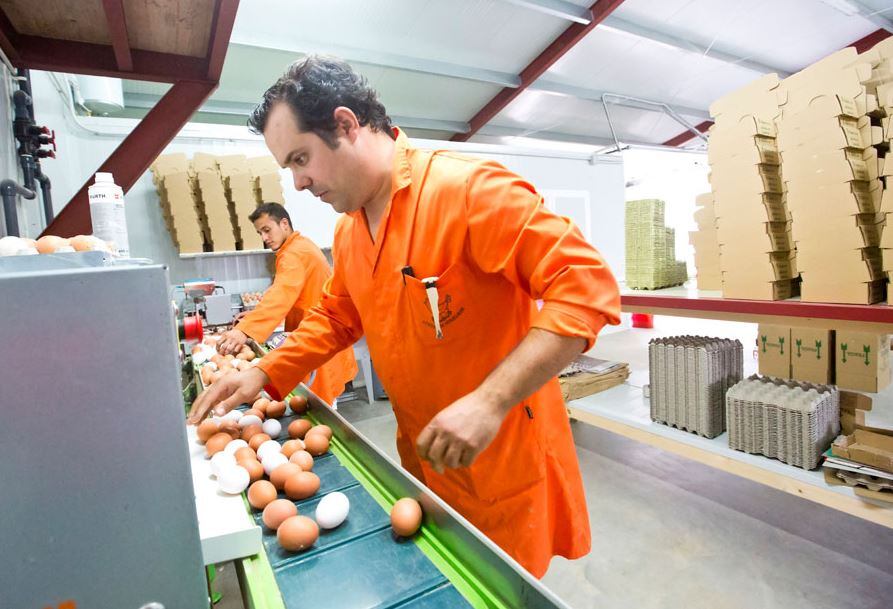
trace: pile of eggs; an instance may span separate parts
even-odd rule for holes
[[[251,348],[245,344],[237,355],[229,354],[224,356],[217,353],[216,348],[217,337],[212,336],[205,338],[202,344],[195,345],[192,349],[193,363],[200,366],[199,370],[201,379],[204,387],[208,387],[224,376],[257,365],[260,361]]]
[[[348,497],[340,492],[327,493],[318,503],[314,518],[298,514],[296,502],[312,497],[320,489],[321,479],[313,472],[314,456],[321,456],[329,450],[332,432],[327,425],[315,425],[306,418],[293,419],[285,430],[289,439],[280,444],[277,439],[284,430],[279,419],[286,414],[286,402],[260,397],[246,411],[233,410],[222,417],[215,417],[202,421],[197,428],[198,441],[203,444],[220,491],[227,494],[239,494],[247,489],[247,500],[253,508],[262,512],[262,521],[267,528],[276,532],[278,542],[285,550],[296,552],[306,550],[317,541],[320,529],[332,529],[341,525],[348,516],[350,505]],[[391,512],[392,527],[397,534],[405,537],[413,535],[421,525],[422,509],[414,499],[405,498],[396,502]],[[289,397],[288,407],[295,415],[306,413],[308,403],[303,395]],[[281,491],[288,499],[278,498]]]
[[[241,299],[244,305],[253,307],[259,303],[262,298],[263,294],[260,292],[254,291],[256,292],[244,292],[240,294]]]
[[[46,235],[37,240],[12,236],[7,236],[0,238],[0,256],[27,255],[84,251],[100,251],[111,254],[112,250],[108,243],[91,235],[80,235],[70,238],[63,238],[50,235]]]

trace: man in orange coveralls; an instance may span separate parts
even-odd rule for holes
[[[323,253],[312,241],[292,228],[290,216],[284,207],[276,203],[267,203],[259,206],[249,217],[266,246],[276,253],[276,270],[273,283],[255,309],[243,316],[235,327],[224,334],[218,346],[218,351],[223,354],[237,352],[249,337],[258,342],[264,342],[284,318],[286,331],[291,332],[297,328],[306,314],[320,299],[325,281],[331,276],[331,270]],[[309,389],[330,405],[344,390],[345,384],[353,379],[358,371],[352,348],[348,347],[317,368],[317,374]]]
[[[404,466],[538,578],[545,574],[552,556],[581,557],[590,551],[590,526],[574,443],[556,376],[575,357],[592,346],[601,327],[619,322],[619,295],[616,281],[602,258],[571,222],[546,210],[541,197],[530,184],[498,164],[445,151],[429,152],[413,148],[400,130],[393,127],[374,90],[343,61],[311,56],[293,64],[269,90],[249,121],[282,166],[292,170],[296,189],[308,190],[343,214],[337,224],[334,243],[335,271],[320,300],[282,346],[250,370],[224,377],[196,400],[189,418],[195,423],[212,410],[221,414],[252,397],[266,382],[284,388],[365,334],[376,367],[398,421],[397,446]]]

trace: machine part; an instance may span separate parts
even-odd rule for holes
[[[55,158],[56,147],[55,133],[44,126],[38,126],[35,122],[29,70],[19,70],[19,89],[13,93],[14,112],[13,129],[14,137],[19,142],[18,153],[23,173],[25,188],[34,191],[38,190],[35,183],[39,182],[42,196],[45,226],[50,224],[54,218],[51,194],[51,180],[41,171],[40,158]],[[50,145],[52,149],[43,148]]]
[[[0,184],[0,195],[2,197],[6,230],[6,234],[10,236],[20,236],[17,208],[17,196],[20,195],[29,200],[36,198],[36,192],[20,185],[16,181],[9,179],[4,179]]]
[[[608,108],[608,104],[618,101],[630,102],[642,106],[650,106],[658,109],[693,133],[705,142],[709,139],[692,124],[681,116],[672,108],[667,104],[630,96],[611,93],[605,93],[601,96],[601,100],[612,137],[615,143],[615,148],[605,153],[619,152],[624,149],[618,137]]]
[[[233,315],[231,305],[231,299],[229,294],[224,293],[222,294],[216,294],[204,297],[205,305],[205,320],[209,326],[217,326],[229,324],[233,321]]]
[[[0,461],[0,477],[6,486],[20,491],[0,494],[0,534],[4,547],[3,571],[3,607],[43,607],[67,598],[79,607],[140,607],[150,599],[167,607],[207,607],[207,596],[187,448],[172,314],[166,295],[169,278],[165,266],[112,263],[105,266],[89,266],[87,260],[103,261],[100,251],[79,253],[5,258],[11,272],[0,273],[0,293],[11,296],[0,300],[0,344],[16,345],[16,356],[0,368],[2,395],[4,412],[14,421],[0,428],[0,445],[17,459]],[[133,442],[131,429],[140,429],[140,442]],[[102,437],[102,451],[97,451],[97,437]],[[151,425],[145,425],[147,413],[151,413]],[[46,270],[32,270],[38,262]],[[118,312],[99,316],[97,311]]]

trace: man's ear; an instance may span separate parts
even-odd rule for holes
[[[336,126],[336,135],[347,137],[349,141],[353,142],[356,138],[359,132],[360,124],[354,112],[350,109],[343,106],[339,106],[334,110],[333,115]]]
[[[279,220],[279,227],[284,231],[291,229],[292,229],[291,225],[288,219],[284,218],[283,218]]]

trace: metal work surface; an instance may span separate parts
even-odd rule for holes
[[[207,593],[203,573],[183,420],[177,344],[172,310],[167,299],[168,277],[164,266],[93,266],[86,263],[80,268],[0,273],[0,343],[15,350],[0,368],[0,401],[5,419],[0,429],[0,477],[5,491],[0,495],[0,537],[4,551],[0,563],[0,608],[56,607],[68,601],[79,607],[135,609],[154,601],[170,609],[206,607]],[[67,262],[85,257],[70,253],[37,261],[18,259],[20,264]]]
[[[336,490],[348,496],[351,508],[347,521],[333,530],[323,530],[312,548],[300,554],[281,549],[274,532],[262,527],[265,553],[244,560],[238,565],[247,606],[256,609],[313,607],[322,608],[381,609],[396,607],[418,609],[477,607],[496,608],[562,608],[564,604],[461,516],[361,435],[355,428],[302,385],[297,391],[307,396],[311,405],[307,418],[332,427],[333,437],[329,453],[315,459],[314,470],[322,484],[315,496],[296,502],[299,513],[312,517],[321,498]],[[423,528],[411,539],[398,538],[391,530],[389,508],[399,497],[415,497],[424,508]],[[288,439],[287,426],[296,416],[281,417],[280,443]],[[262,526],[259,512],[252,511],[256,520]]]

